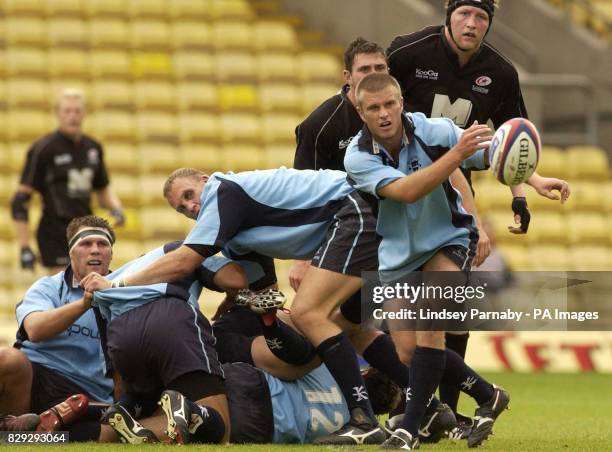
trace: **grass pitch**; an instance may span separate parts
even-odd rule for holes
[[[495,425],[494,434],[480,449],[494,451],[612,451],[612,376],[592,374],[520,374],[500,373],[484,375],[492,382],[502,386],[509,391],[511,397],[510,410],[502,414]],[[318,451],[352,451],[377,450],[376,446],[346,447],[282,445],[212,446],[190,445],[181,447],[181,450],[219,450],[243,452]],[[40,452],[41,450],[103,452],[146,450],[168,452],[172,446],[157,445],[145,447],[117,444],[95,444],[91,443],[56,446],[0,446],[3,449],[30,450]],[[467,448],[467,443],[444,440],[435,445],[422,445],[421,450],[449,451]],[[462,396],[460,410],[465,413],[473,413],[474,405],[468,398]]]

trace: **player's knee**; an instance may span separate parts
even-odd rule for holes
[[[25,355],[17,349],[10,347],[0,347],[0,375],[15,374],[23,375],[29,372],[30,364]]]
[[[396,350],[399,358],[402,363],[408,366],[410,366],[414,352],[414,349],[410,347],[400,346],[399,348],[396,344]]]

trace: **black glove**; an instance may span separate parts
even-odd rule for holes
[[[33,252],[29,246],[26,246],[21,248],[20,254],[20,258],[21,268],[25,270],[34,270],[34,266],[35,264],[36,258]]]
[[[115,226],[123,226],[125,223],[126,219],[123,210],[120,208],[115,208],[111,210],[111,214],[115,220]]]
[[[526,233],[528,229],[530,221],[531,216],[527,205],[527,201],[525,197],[514,197],[512,203],[512,209],[515,215],[520,215],[520,227],[522,231]]]

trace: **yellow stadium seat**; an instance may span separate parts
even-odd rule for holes
[[[140,186],[139,180],[132,175],[122,174],[111,174],[111,184],[113,191],[121,201],[124,206],[128,207],[137,207],[141,205]]]
[[[252,53],[246,52],[237,52],[233,51],[217,54],[216,61],[216,67],[215,74],[219,82],[245,82],[250,83],[255,79],[256,69],[256,62]]]
[[[566,179],[569,175],[567,160],[565,152],[561,148],[553,146],[542,146],[539,160],[537,170],[539,174],[545,177],[554,177],[564,179]]]
[[[111,267],[116,270],[117,269],[128,262],[133,260],[142,255],[144,250],[143,243],[139,240],[134,240],[124,239],[122,240],[117,240],[117,243],[113,247],[113,258]]]
[[[529,244],[567,244],[569,240],[568,235],[568,227],[561,214],[548,212],[542,212],[532,216],[528,232],[526,236]]]
[[[11,161],[10,152],[8,147],[5,142],[0,141],[0,170],[4,175],[7,170],[11,169]]]
[[[482,218],[487,220],[492,227],[496,242],[501,246],[505,247],[512,246],[526,246],[528,242],[528,237],[531,233],[531,225],[528,234],[516,234],[509,232],[508,227],[511,226],[516,227],[513,218],[513,214],[510,208],[507,209],[486,211],[487,212],[479,212]]]
[[[216,171],[222,170],[223,160],[223,155],[221,154],[219,146],[208,144],[183,144],[180,149],[180,167],[189,167],[199,169],[210,174]]]
[[[307,83],[302,86],[301,102],[302,108],[302,112],[307,115],[311,113],[316,108],[325,100],[337,94],[338,94],[341,84],[321,83]]]
[[[45,21],[41,18],[35,17],[9,16],[5,18],[5,38],[8,46],[13,46],[26,45],[44,47],[47,45],[47,31]]]
[[[527,252],[528,248],[518,245],[500,245],[499,250],[502,255],[506,261],[508,265],[512,271],[524,271],[529,270],[530,266],[529,261],[529,257]]]
[[[101,51],[92,52],[90,59],[90,74],[93,79],[116,78],[122,78],[127,79],[131,78],[131,64],[129,54],[124,51],[114,51],[105,50]]]
[[[257,169],[261,169],[264,165],[264,155],[263,151],[259,146],[251,145],[241,145],[231,146],[224,146],[222,152],[223,156],[223,161],[225,165],[223,169],[235,172],[244,171],[248,171]]]
[[[160,50],[164,50],[168,48],[170,43],[170,32],[168,26],[164,21],[158,20],[138,20],[132,23],[130,43],[134,49]]]
[[[4,239],[10,239],[14,237],[14,227],[12,223],[11,218],[10,209],[7,207],[0,207],[0,237]]]
[[[280,143],[295,144],[295,127],[301,122],[301,118],[297,115],[285,113],[269,113],[262,116],[261,120],[262,132],[262,136],[265,143]]]
[[[169,18],[169,1],[165,0],[130,0],[129,5],[129,13],[131,17],[136,18],[144,17],[160,19],[164,20]]]
[[[192,20],[196,19],[201,20],[206,20],[211,18],[211,9],[208,2],[200,0],[172,0],[168,6],[169,7],[170,15],[175,19],[185,19]]]
[[[139,182],[139,188],[141,201],[141,205],[144,207],[156,205],[167,207],[168,206],[167,202],[163,196],[163,187],[168,175],[147,174],[149,175],[141,175]],[[170,208],[167,210],[171,212]]]
[[[604,184],[602,188],[603,192],[602,200],[603,204],[604,211],[612,214],[612,181],[608,181],[608,182]],[[611,231],[612,229],[612,222],[610,226]]]
[[[139,147],[139,157],[141,175],[155,172],[167,175],[175,169],[179,167],[179,155],[178,148],[174,145],[170,144],[150,143],[141,143]]]
[[[98,80],[92,84],[91,91],[91,104],[94,109],[131,109],[134,104],[134,96],[132,84],[126,81],[112,80]]]
[[[5,127],[0,127],[0,141],[2,141],[6,140],[8,136],[8,132]],[[6,111],[0,110],[0,121],[2,121],[2,124],[7,124],[7,115]]]
[[[90,68],[88,63],[89,55],[87,52],[80,50],[74,50],[52,50],[49,54],[49,75],[52,77],[80,77],[84,79],[88,77]]]
[[[102,141],[113,140],[131,142],[135,141],[135,122],[132,114],[128,112],[117,110],[101,110],[93,114],[93,118],[92,124],[95,131],[95,136]]]
[[[179,79],[196,80],[208,80],[215,75],[216,70],[213,56],[206,52],[184,51],[178,51],[174,53],[173,62],[174,75]]]
[[[12,264],[13,260],[16,258],[17,254],[12,254],[13,248],[12,243],[8,241],[2,240],[0,243],[0,266],[4,267],[8,265]]]
[[[37,108],[49,109],[52,98],[52,94],[47,83],[39,79],[19,78],[9,79],[7,86],[7,95],[6,100],[10,109],[21,108]]]
[[[108,17],[126,17],[128,13],[129,0],[86,0],[87,4],[87,13],[91,18]]]
[[[258,103],[257,93],[253,85],[222,85],[218,86],[219,105],[222,110],[243,110],[252,111],[257,107]]]
[[[569,214],[567,219],[568,227],[568,238],[570,244],[606,244],[608,241],[610,226],[605,215],[597,213],[583,212],[574,212]]]
[[[184,231],[189,220],[185,217],[175,212],[167,205],[163,207],[148,207],[141,210],[141,215],[143,227],[144,238],[148,240],[157,239],[165,239],[169,241],[174,240],[181,240],[185,236]]]
[[[601,244],[599,245],[590,245],[574,246],[570,248],[570,254],[571,258],[572,270],[581,271],[608,271],[612,270],[612,249]]]
[[[172,63],[170,55],[166,53],[156,52],[138,52],[132,56],[132,73],[135,78],[145,78],[149,79],[153,78],[158,79],[169,79],[172,74]]]
[[[216,84],[202,81],[198,82],[185,81],[177,85],[177,105],[180,110],[214,110],[218,108],[218,99],[219,101],[217,86]]]
[[[133,144],[122,142],[104,142],[104,160],[109,172],[113,175],[116,173],[135,173],[138,171],[139,161],[139,156],[137,151]]]
[[[10,205],[10,200],[12,199],[16,186],[12,181],[12,177],[0,175],[0,205],[4,205],[6,206]],[[0,148],[0,152],[6,152],[8,158],[8,150],[4,149],[4,146]],[[6,161],[7,166],[10,162]],[[4,166],[4,162],[2,162],[2,166]]]
[[[153,110],[172,111],[177,108],[176,95],[174,84],[157,81],[137,82],[134,87],[135,95],[135,102],[138,110]]]
[[[54,0],[45,2],[46,10],[47,15],[52,16],[72,16],[81,17],[86,14],[86,0]]]
[[[78,18],[55,18],[48,21],[48,38],[49,46],[53,48],[58,47],[74,47],[83,48],[87,41],[87,27],[85,22]]]
[[[184,113],[179,116],[179,133],[181,144],[194,143],[217,143],[220,139],[219,133],[220,127],[220,123],[218,115],[209,113]]]
[[[577,211],[581,211],[604,212],[606,209],[606,201],[603,196],[603,190],[607,185],[603,182],[592,182],[571,180],[570,183],[571,192],[570,197],[566,203],[567,207]]]
[[[178,138],[178,130],[175,117],[173,114],[158,112],[138,112],[137,119],[138,137],[140,141],[145,141],[154,142],[158,141],[169,142],[176,142]]]
[[[40,138],[43,134],[50,133],[53,121],[50,112],[38,110],[12,110],[7,114],[8,134],[9,141],[27,141]]]
[[[261,126],[259,118],[255,114],[241,113],[225,113],[220,117],[221,127],[221,138],[224,143],[240,143],[251,144],[254,142],[259,142],[261,138]]]
[[[335,56],[328,53],[318,52],[303,52],[298,58],[298,76],[303,82],[318,81],[323,81],[341,83],[342,66],[340,60]]]
[[[271,144],[264,146],[264,164],[263,168],[278,168],[282,166],[289,167],[287,168],[293,167],[293,163],[295,152],[295,147],[287,144]]]
[[[566,149],[567,157],[567,163],[571,178],[582,179],[586,179],[591,181],[598,180],[607,180],[609,173],[609,168],[608,159],[605,151],[598,147],[592,146],[571,146]]]
[[[9,76],[14,77],[29,75],[43,77],[47,75],[47,52],[38,49],[11,47],[6,50],[6,71]]]
[[[529,257],[529,266],[532,270],[541,271],[570,271],[570,256],[567,247],[556,245],[534,245],[529,247],[528,255]]]
[[[94,48],[125,48],[130,38],[128,23],[124,20],[110,17],[112,18],[95,18],[91,20],[89,28],[89,43]]]
[[[14,174],[18,174],[21,175],[22,170],[23,170],[27,154],[27,152],[32,145],[32,141],[20,141],[9,143],[10,162],[11,170]]]
[[[253,30],[254,36],[254,43],[256,50],[261,51],[280,50],[290,52],[294,52],[299,49],[299,45],[296,33],[292,26],[287,23],[280,21],[263,20],[257,22],[254,26]]]
[[[213,38],[212,28],[206,23],[199,21],[176,21],[172,27],[172,46],[176,49],[189,49],[208,50],[212,48]]]
[[[208,0],[208,4],[210,5],[212,16],[215,20],[237,19],[248,20],[252,20],[254,17],[254,12],[247,0]]]
[[[474,182],[475,199],[478,210],[481,214],[486,214],[491,210],[502,210],[506,209],[511,215],[512,194],[509,187],[492,178]]]
[[[261,110],[265,112],[276,111],[281,111],[299,113],[301,108],[300,99],[300,90],[296,85],[288,83],[270,83],[266,84],[261,84],[259,90],[259,106]]]
[[[219,21],[214,23],[212,28],[214,45],[219,50],[250,50],[254,43],[254,36],[251,24],[241,21]]]
[[[3,5],[4,12],[7,16],[18,15],[27,15],[38,16],[42,15],[45,11],[45,0],[4,0]]]
[[[256,63],[257,65],[257,76],[260,81],[268,81],[272,80],[289,82],[294,83],[297,76],[297,63],[294,55],[287,53],[270,53],[266,52],[258,55]]]

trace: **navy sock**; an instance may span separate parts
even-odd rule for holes
[[[314,347],[307,339],[292,328],[274,316],[273,318],[260,318],[262,325],[263,334],[269,349],[276,356],[284,362],[295,365],[299,365],[307,363],[315,356],[316,352]]]
[[[454,384],[448,384],[443,377],[443,379],[440,384],[439,390],[440,394],[440,399],[450,407],[456,413],[460,392],[460,390],[458,386]],[[446,347],[447,348],[455,352],[463,359],[465,357],[469,335],[469,333],[457,334],[446,333],[445,337]]]
[[[460,356],[452,350],[446,349],[446,369],[442,380],[448,385],[452,385],[458,388],[476,400],[479,405],[485,403],[491,399],[494,393],[493,386],[481,377],[481,376],[468,366]]]
[[[413,356],[410,371],[410,386],[407,391],[406,398],[406,408],[404,418],[400,426],[414,436],[418,434],[418,429],[425,413],[429,402],[439,383],[445,368],[445,351],[427,347],[421,347],[417,346]]]
[[[340,333],[325,340],[317,347],[317,352],[337,383],[344,396],[348,406],[349,412],[351,412],[356,408],[362,409],[365,415],[369,417],[375,425],[377,422],[369,401],[369,397],[359,369],[357,358],[355,352],[349,339],[344,333]]]
[[[364,350],[363,357],[371,366],[379,370],[394,382],[402,389],[409,387],[409,368],[405,364],[401,362],[398,356],[393,342],[390,336],[386,334],[381,334]]]
[[[193,442],[214,444],[222,442],[225,431],[225,423],[218,411],[211,407],[199,405],[189,400],[186,400],[192,414],[192,419],[190,423],[190,440]],[[193,414],[199,417],[194,419]]]
[[[99,422],[87,421],[85,422],[77,422],[66,427],[64,429],[68,431],[69,433],[70,442],[80,442],[97,441],[99,438],[101,429],[101,425]]]

